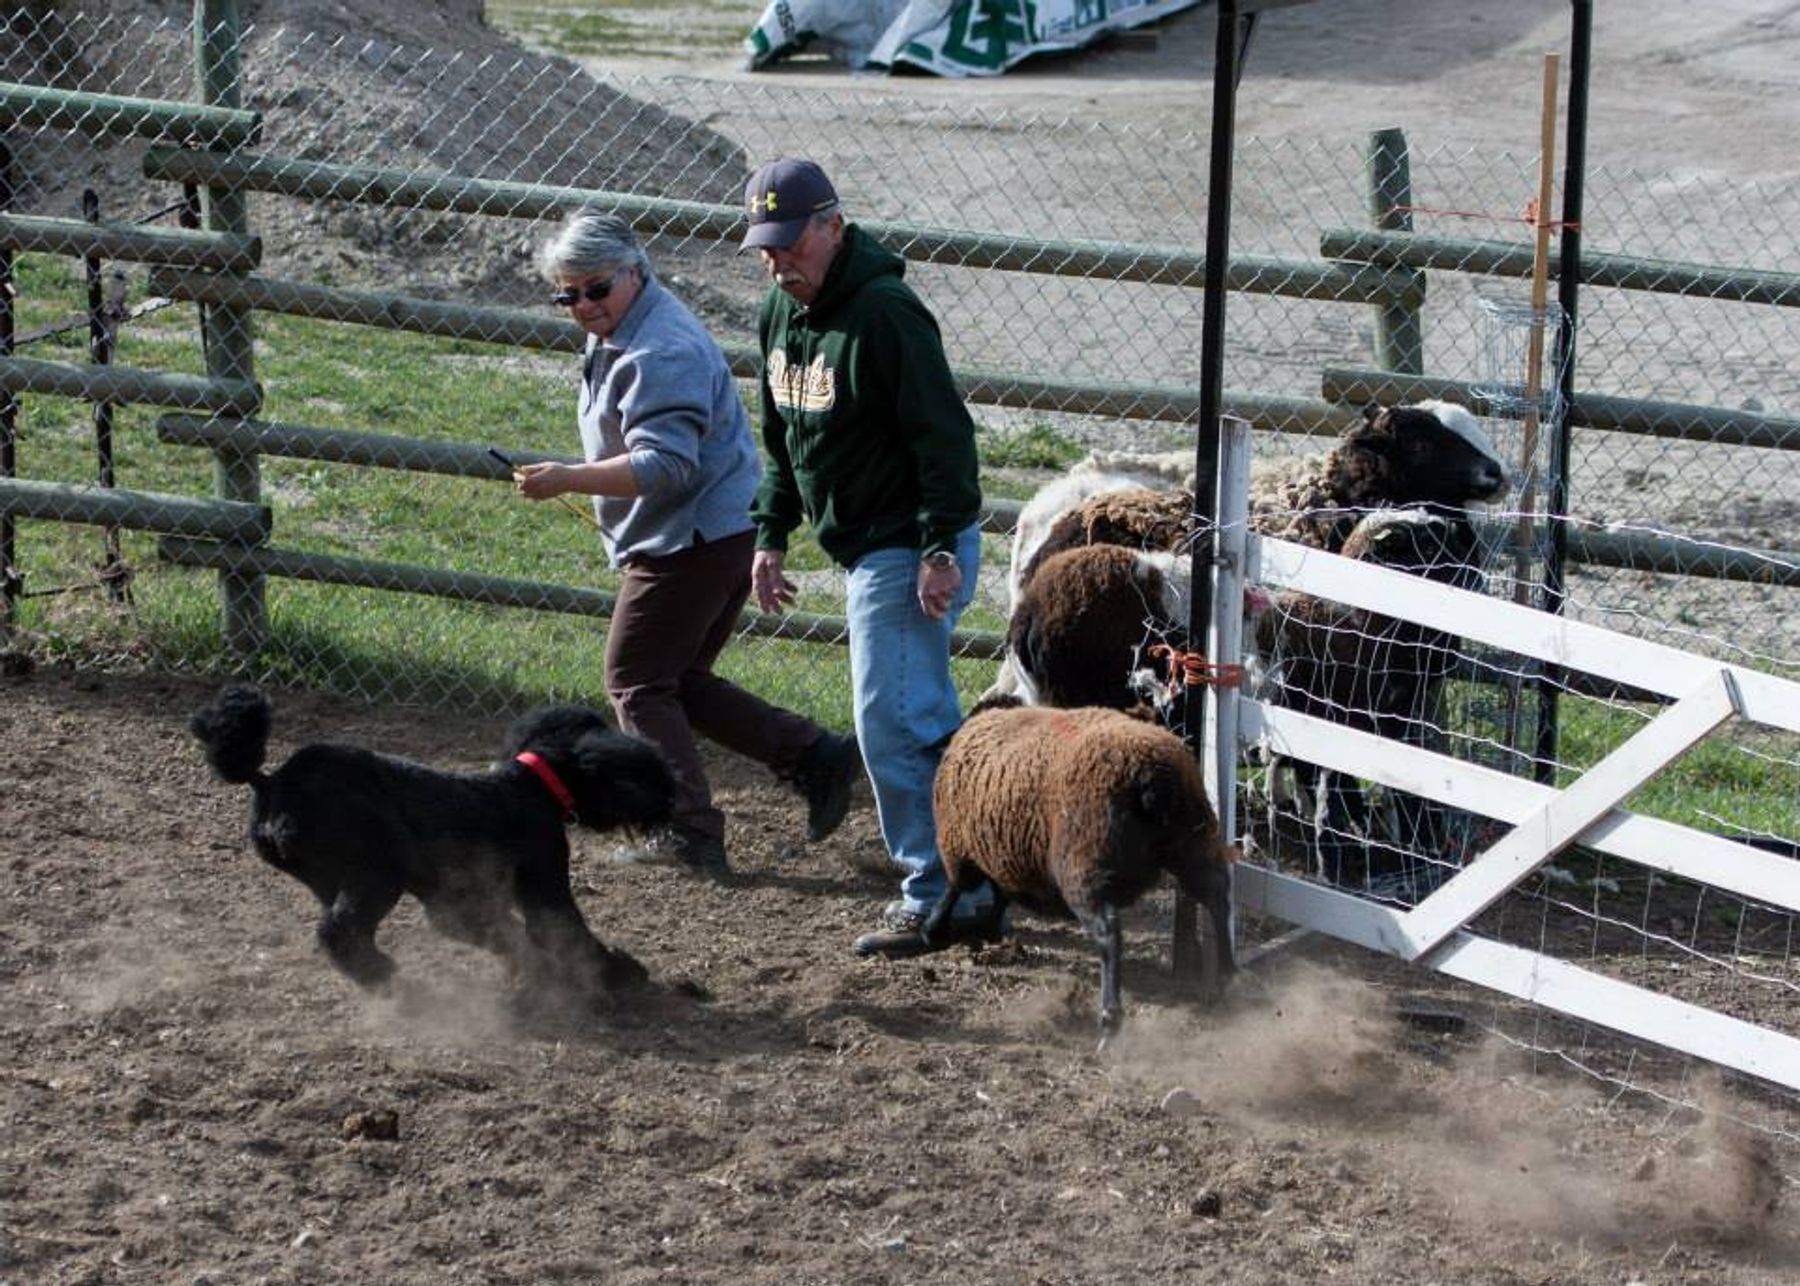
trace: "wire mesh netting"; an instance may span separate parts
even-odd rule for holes
[[[256,674],[388,702],[504,707],[552,697],[596,698],[612,575],[589,526],[556,507],[522,504],[490,446],[517,460],[572,457],[579,330],[548,305],[533,253],[566,208],[588,202],[622,210],[641,230],[661,279],[705,317],[743,378],[753,380],[760,265],[736,252],[737,201],[748,170],[799,141],[832,175],[852,215],[906,254],[977,415],[991,517],[979,597],[964,621],[958,679],[970,698],[990,684],[1010,608],[1008,534],[1015,505],[1088,452],[1193,452],[1208,145],[1203,127],[952,107],[866,87],[853,94],[696,80],[612,81],[481,32],[453,50],[346,33],[247,28],[241,40],[241,107],[193,112],[194,44],[185,24],[33,11],[12,14],[0,63],[0,226],[5,232],[6,627],[16,644],[46,655]],[[1567,548],[1554,585],[1570,618],[1794,678],[1800,559],[1791,551],[1800,487],[1800,293],[1769,266],[1800,263],[1800,189],[1598,167],[1587,174],[1582,248],[1599,273],[1572,320],[1519,313],[1532,263],[1523,210],[1537,158],[1413,137],[1239,140],[1225,403],[1252,421],[1263,460],[1317,455],[1372,402],[1435,391],[1473,405],[1513,475],[1456,559],[1491,596],[1539,601],[1555,531]],[[1336,621],[1349,656],[1306,635],[1315,672],[1353,671],[1335,714],[1518,776],[1566,777],[1599,760],[1655,712],[1646,694],[1594,689],[1443,631],[1407,633],[1365,613]],[[1583,850],[1492,911],[1482,930],[1546,946],[1629,978],[1646,976],[1793,1034],[1796,973],[1788,913]],[[1492,840],[1492,821],[1339,780],[1292,804],[1253,773],[1246,821],[1293,870],[1408,903]],[[1631,805],[1790,857],[1800,831],[1800,749],[1783,734],[1736,728]],[[805,542],[789,558],[803,589],[795,618],[750,618],[722,668],[777,700],[842,726],[849,705],[840,572]],[[1623,1076],[1581,1033],[1522,1035]],[[1523,401],[1522,342],[1543,345],[1543,396]],[[1406,230],[1438,246],[1411,260],[1378,234]],[[1553,692],[1559,739],[1549,757],[1536,731]],[[84,253],[73,223],[100,225],[108,252]],[[1572,364],[1573,399],[1558,400],[1559,355]],[[1567,426],[1566,475],[1554,476],[1555,433]]]

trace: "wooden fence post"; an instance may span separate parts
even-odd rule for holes
[[[1404,131],[1396,127],[1371,132],[1366,158],[1367,200],[1371,219],[1378,230],[1411,232],[1413,225],[1409,153]],[[1423,338],[1421,305],[1415,304],[1378,305],[1375,340],[1377,366],[1400,373],[1419,374],[1423,372]],[[1419,273],[1419,298],[1423,297],[1423,273]]]
[[[194,39],[197,88],[202,104],[233,109],[241,107],[240,44],[241,21],[237,0],[194,0]],[[266,643],[265,577],[261,572],[225,570],[219,574],[223,634],[228,649],[238,657],[252,656]],[[253,383],[254,373],[251,309],[238,305],[215,305],[208,309],[204,338],[208,373],[215,379]],[[220,451],[215,456],[215,485],[219,499],[260,504],[260,459],[256,454]],[[205,189],[205,227],[211,231],[248,235],[247,199],[241,188],[209,187]]]

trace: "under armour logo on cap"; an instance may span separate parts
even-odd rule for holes
[[[742,244],[744,248],[786,249],[799,239],[812,215],[836,207],[838,200],[835,190],[821,168],[809,159],[782,158],[763,165],[750,179],[745,192],[746,217],[749,227]]]

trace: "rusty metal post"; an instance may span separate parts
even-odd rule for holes
[[[82,256],[87,293],[90,362],[97,366],[111,365],[116,339],[116,327],[123,310],[123,280],[116,271],[112,276],[113,291],[108,291],[108,279],[98,253]],[[103,527],[103,557],[98,575],[115,604],[129,601],[129,576],[122,555],[120,530],[115,524]],[[110,489],[116,482],[113,446],[114,407],[110,401],[96,400],[93,413],[98,483]],[[92,225],[100,222],[99,195],[91,188],[82,192],[83,218]]]
[[[15,525],[10,513],[0,514],[0,630],[10,626],[22,588],[22,576],[16,564]],[[13,255],[10,248],[0,247],[0,357],[11,356],[15,345],[15,327],[13,271]],[[19,404],[9,391],[0,390],[0,478],[16,477],[16,427]],[[12,197],[12,156],[4,141],[0,139],[0,211],[10,210]]]

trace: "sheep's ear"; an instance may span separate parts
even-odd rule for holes
[[[1370,443],[1394,436],[1396,416],[1393,409],[1372,403],[1364,407],[1362,423],[1350,430],[1347,436],[1357,442]]]
[[[994,710],[1015,709],[1024,707],[1024,702],[1014,694],[997,694],[982,697],[972,706],[964,717],[964,722],[979,715]]]

